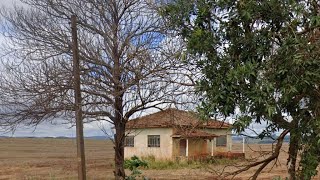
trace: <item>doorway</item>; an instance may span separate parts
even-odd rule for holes
[[[180,144],[179,142],[180,146],[180,156],[186,156],[186,139],[180,139]]]

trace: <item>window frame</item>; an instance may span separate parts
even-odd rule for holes
[[[134,136],[127,136],[125,137],[124,146],[127,147],[134,147]]]
[[[220,135],[220,136],[216,138],[216,146],[219,147],[227,147],[227,143],[228,139],[227,141],[227,135]],[[225,139],[220,139],[223,138]]]
[[[147,138],[147,147],[160,147],[161,142],[160,135],[148,135]]]

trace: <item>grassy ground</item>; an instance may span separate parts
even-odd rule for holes
[[[0,179],[36,180],[41,179],[48,179],[52,180],[57,179],[69,180],[77,179],[76,148],[76,144],[75,140],[67,139],[43,139],[21,138],[0,138]],[[193,162],[187,164],[183,164],[178,165],[172,162],[152,162],[151,168],[142,170],[145,176],[155,179],[212,179],[216,176],[209,171],[217,171],[223,169],[226,164],[231,164],[233,165],[239,162],[224,160],[220,160],[220,162],[212,164],[204,164]],[[85,140],[86,151],[87,167],[88,179],[92,179],[96,180],[103,179],[113,179],[113,146],[110,141],[96,140]],[[262,173],[259,179],[272,179],[278,176],[286,177],[286,163],[287,153],[286,155],[287,144],[286,144],[275,167],[269,172],[270,167]],[[261,158],[261,153],[271,149],[272,145],[258,145],[256,144],[246,148],[246,158],[258,156]],[[240,175],[238,179],[248,179],[255,170],[251,170]],[[238,152],[242,150],[242,144],[234,144],[233,149]],[[231,167],[226,170],[235,170],[235,167]],[[259,153],[254,151],[261,151]]]

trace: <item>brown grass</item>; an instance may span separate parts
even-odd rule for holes
[[[38,179],[77,179],[76,148],[76,142],[72,139],[42,139],[20,138],[5,138],[0,140],[0,179],[31,179],[29,180]],[[88,174],[89,179],[112,179],[113,175],[113,150],[111,141],[91,140],[85,140]]]
[[[76,148],[76,142],[72,139],[42,139],[20,138],[5,138],[0,140],[0,179],[24,179],[28,180],[49,179],[77,179]],[[88,179],[92,179],[96,180],[103,179],[113,179],[113,146],[110,141],[96,140],[86,140],[85,143],[88,175]],[[190,168],[155,170],[149,169],[143,170],[144,175],[153,179],[217,179],[215,175],[211,173],[205,168],[198,168],[196,169]],[[278,176],[284,177],[287,176],[286,167],[286,162],[288,145],[284,143],[284,148],[276,165],[272,170],[270,165],[259,177],[259,179],[272,179]],[[265,151],[271,150],[271,145],[259,145],[255,144],[249,146],[253,149],[246,148],[246,158],[260,155],[252,150]],[[238,176],[238,179],[248,179],[254,171],[253,169]],[[242,144],[234,144],[233,150],[237,152],[242,151]],[[225,165],[213,165],[206,168],[217,170],[221,169]],[[233,170],[236,168],[232,167],[227,170]]]

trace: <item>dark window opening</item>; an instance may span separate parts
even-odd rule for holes
[[[222,146],[226,147],[227,143],[227,136],[225,135],[223,135],[216,138],[216,146]]]
[[[125,146],[128,147],[134,147],[134,136],[129,136],[125,137]]]
[[[160,147],[160,135],[148,135],[148,147]]]

